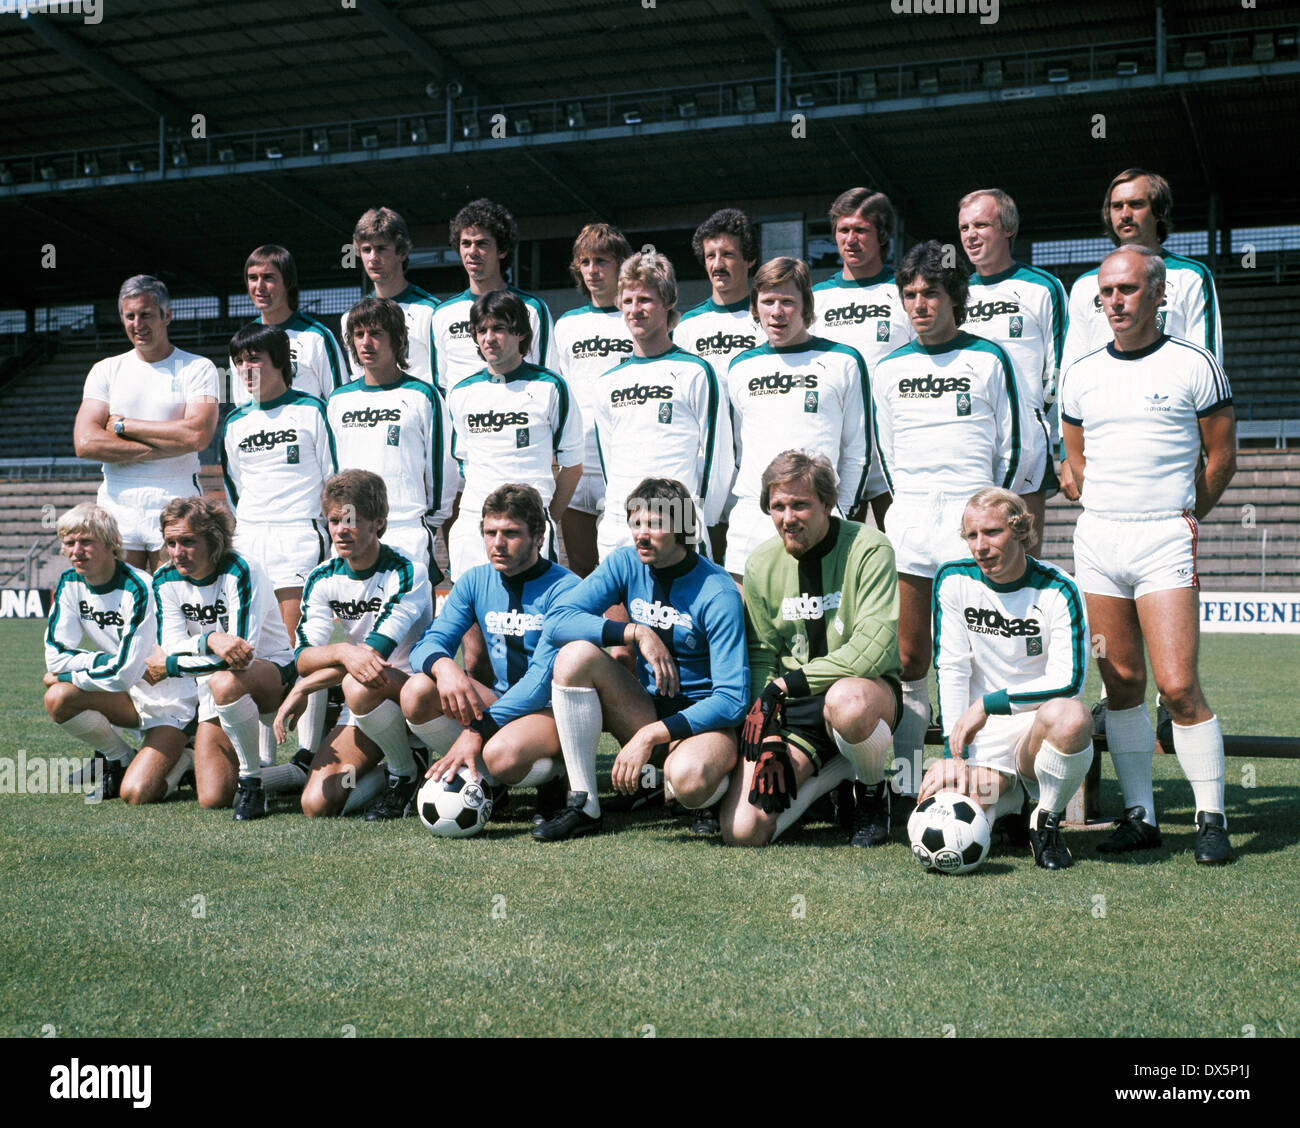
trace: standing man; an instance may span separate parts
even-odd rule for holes
[[[877,362],[915,337],[903,307],[893,270],[883,265],[896,225],[895,211],[887,195],[859,186],[845,191],[832,203],[828,217],[843,266],[840,273],[813,286],[817,335],[854,347],[866,363],[873,380]],[[866,490],[877,526],[882,529],[891,498],[877,452],[873,451]]]
[[[1041,553],[1045,500],[1059,490],[1055,470],[1058,433],[1053,408],[1066,329],[1066,295],[1059,280],[1045,271],[1017,262],[1012,258],[1012,246],[1019,229],[1019,214],[1013,198],[997,188],[969,192],[959,203],[958,225],[962,246],[975,269],[969,280],[970,289],[965,326],[970,333],[999,343],[1011,358],[1016,374],[1021,416],[1022,455],[1018,481],[1012,487],[1025,501],[1033,520],[1033,538],[1025,547],[1032,557]]]
[[[367,277],[373,286],[373,296],[391,299],[402,308],[408,331],[408,369],[414,377],[433,384],[433,313],[439,303],[433,295],[406,279],[406,270],[413,243],[406,223],[401,215],[386,207],[371,208],[359,218],[354,230],[353,245]],[[352,364],[353,377],[360,377],[362,373],[359,365]],[[345,315],[342,328],[345,338],[349,327]]]
[[[248,293],[262,323],[283,329],[289,337],[293,370],[293,382],[296,389],[324,400],[346,380],[347,369],[342,350],[333,333],[322,323],[299,310],[299,288],[296,264],[291,253],[282,246],[269,244],[255,248],[245,263],[245,277]],[[241,380],[232,380],[231,400],[239,406],[248,401],[249,395]],[[231,371],[236,371],[232,360]]]
[[[762,340],[751,309],[749,275],[757,263],[759,252],[757,233],[749,216],[736,208],[718,210],[697,228],[692,239],[692,250],[705,270],[712,288],[710,297],[682,315],[672,335],[677,346],[708,361],[717,373],[725,373],[730,362],[746,350],[756,347]]]
[[[760,689],[745,722],[741,747],[743,756],[723,803],[721,822],[726,843],[759,847],[770,843],[801,817],[814,801],[857,774],[852,846],[873,847],[887,843],[890,829],[885,773],[892,759],[892,733],[902,713],[897,625],[899,604],[893,552],[883,532],[836,517],[836,475],[828,459],[791,450],[778,455],[763,472],[760,502],[779,534],[749,556],[744,580],[751,689]]]
[[[560,521],[570,568],[582,579],[597,565],[596,532],[599,518],[604,508],[604,485],[595,436],[594,417],[596,380],[611,367],[633,353],[632,338],[617,302],[618,272],[632,251],[622,233],[610,225],[598,223],[585,226],[574,242],[570,272],[579,290],[587,296],[587,303],[558,317],[554,337],[557,368],[580,407],[586,437],[582,477]]]
[[[171,315],[167,286],[152,276],[137,275],[123,282],[117,305],[132,350],[96,363],[90,371],[74,425],[74,445],[77,457],[103,462],[104,479],[97,496],[98,504],[115,518],[127,564],[150,571],[157,564],[163,541],[158,519],[165,504],[175,497],[201,495],[199,453],[211,442],[218,420],[219,375],[211,361],[176,348],[167,339]]]
[[[1076,577],[1086,596],[1090,628],[1107,642],[1098,663],[1109,701],[1106,723],[1108,743],[1124,798],[1125,815],[1099,851],[1117,854],[1161,845],[1151,783],[1154,734],[1145,703],[1145,641],[1160,697],[1171,715],[1174,750],[1193,790],[1196,809],[1196,862],[1220,865],[1233,860],[1224,811],[1224,753],[1221,726],[1206,702],[1198,679],[1199,601],[1195,554],[1199,519],[1212,510],[1235,473],[1235,420],[1229,383],[1211,351],[1160,331],[1157,318],[1165,300],[1165,266],[1159,254],[1144,246],[1129,245],[1111,253],[1098,268],[1099,292],[1113,335],[1112,343],[1081,358],[1065,372],[1061,415],[1065,447],[1085,507],[1075,531]]]

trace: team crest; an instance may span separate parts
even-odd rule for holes
[[[671,402],[666,402],[661,404],[658,410],[658,421],[662,424],[670,424],[672,420],[672,406]]]
[[[400,446],[400,425],[390,425],[387,430],[387,445],[392,446]]]
[[[956,414],[959,416],[971,416],[971,398],[969,393],[962,392],[958,394],[956,398]]]
[[[805,394],[804,401],[804,409],[805,413],[816,413],[818,410],[818,392],[814,391],[809,391]]]
[[[524,448],[529,446],[529,427],[516,428],[516,448]]]
[[[886,320],[877,322],[877,342],[886,342],[890,340],[891,327],[889,321]]]
[[[1042,641],[1041,637],[1026,637],[1026,652],[1028,656],[1038,656],[1042,654]]]
[[[1162,333],[1165,331],[1166,319],[1167,314],[1165,310],[1158,310],[1156,316],[1156,327],[1158,331]]]
[[[289,464],[299,464],[300,458],[299,446],[296,444],[291,444],[286,449],[286,462]]]
[[[1020,315],[1014,315],[1010,317],[1009,328],[1009,336],[1012,338],[1021,338],[1023,335],[1023,317]]]

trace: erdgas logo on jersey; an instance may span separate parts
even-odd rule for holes
[[[635,384],[628,387],[616,389],[610,393],[610,405],[615,408],[629,406],[642,405],[651,400],[671,400],[673,396],[673,388],[669,386],[661,386]]]
[[[369,599],[344,600],[330,599],[329,605],[334,615],[341,619],[357,619],[368,613],[376,613],[381,609],[383,602],[381,597],[375,596]]]
[[[758,342],[754,334],[730,334],[719,331],[711,336],[696,338],[694,351],[697,355],[704,356],[724,354],[738,349],[746,350],[754,348]]]
[[[966,607],[964,614],[968,627],[972,632],[979,633],[997,634],[1003,637],[1039,636],[1041,632],[1039,620],[1032,618],[1022,619],[1005,617],[997,609],[987,608]]]
[[[692,629],[693,623],[691,616],[657,600],[653,603],[649,603],[643,599],[638,598],[631,601],[629,612],[634,622],[641,623],[656,628],[664,629],[679,627],[688,631]]]
[[[923,377],[906,378],[899,381],[898,390],[899,398],[938,398],[948,392],[965,393],[970,391],[970,380],[966,377],[944,377],[931,374]]]
[[[631,354],[633,350],[632,342],[627,339],[614,339],[595,336],[576,342],[572,345],[571,352],[574,359],[578,360],[607,357],[612,354]]]
[[[228,609],[223,599],[218,598],[215,604],[211,605],[183,603],[180,608],[186,620],[206,625],[214,623],[227,614]]]
[[[892,312],[890,306],[878,304],[870,305],[855,303],[848,305],[826,310],[822,316],[823,323],[826,327],[863,324],[867,319],[889,318]]]
[[[768,375],[751,378],[747,386],[750,394],[755,396],[785,394],[793,389],[816,388],[818,384],[818,377],[814,374],[796,374],[778,371]]]
[[[348,427],[373,427],[386,423],[397,423],[401,421],[401,411],[397,408],[366,408],[344,412],[341,417],[342,425]]]
[[[466,320],[453,323],[448,326],[448,332],[451,338],[457,340],[467,339],[471,338],[471,323],[467,318]]]
[[[1020,314],[1020,305],[1018,301],[981,301],[966,307],[966,321],[990,321],[993,317],[1005,314]]]
[[[467,428],[470,433],[477,434],[497,433],[508,427],[526,426],[530,421],[527,412],[507,412],[487,411],[467,415]]]
[[[840,608],[842,592],[833,592],[823,595],[811,595],[804,592],[797,596],[783,598],[781,608],[783,620],[789,621],[822,619],[825,613]]]
[[[521,637],[531,631],[541,631],[544,625],[544,615],[540,613],[530,613],[519,610],[509,610],[507,611],[490,611],[485,616],[484,622],[488,633]]]
[[[297,431],[293,429],[281,431],[271,431],[263,430],[247,436],[238,443],[238,448],[241,452],[248,453],[273,450],[279,443],[295,443],[298,439]]]
[[[96,610],[89,602],[82,600],[79,604],[80,617],[84,620],[90,620],[100,627],[113,626],[124,626],[124,621],[117,610],[108,611]]]

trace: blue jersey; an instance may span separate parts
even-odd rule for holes
[[[665,644],[678,666],[681,696],[692,702],[687,708],[663,719],[672,740],[738,725],[747,711],[749,686],[743,605],[738,589],[726,570],[691,551],[680,563],[659,570],[641,562],[633,546],[623,546],[612,553],[557,606],[545,634],[557,645],[580,640],[603,646],[622,644],[626,623],[604,619],[602,612],[613,604],[625,604],[632,622],[650,626]],[[656,689],[648,662],[638,655],[637,668],[640,683],[652,694]]]
[[[485,712],[487,735],[513,720],[548,707],[556,648],[542,637],[547,614],[562,595],[579,584],[578,577],[561,566],[543,558],[522,573],[508,578],[488,564],[476,566],[457,580],[441,611],[410,654],[412,668],[430,675],[436,661],[453,657],[470,625],[477,622],[487,642],[498,698]]]

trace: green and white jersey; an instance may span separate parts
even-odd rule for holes
[[[253,648],[256,657],[281,665],[293,660],[292,647],[271,582],[261,565],[232,551],[222,560],[212,575],[197,581],[181,574],[173,565],[164,566],[154,574],[153,585],[159,644],[167,654],[166,667],[168,677],[200,677],[228,668],[225,661],[208,651],[206,637],[216,631],[244,638]]]
[[[332,392],[346,381],[348,371],[343,350],[332,332],[321,322],[298,310],[277,327],[284,330],[289,339],[293,374],[292,388],[326,401]],[[231,383],[230,398],[238,407],[248,403],[252,398],[232,359],[230,363]]]
[[[406,371],[427,383],[433,383],[433,315],[439,304],[437,299],[419,286],[409,283],[405,289],[392,300],[402,308],[407,328],[408,338]],[[362,378],[364,370],[345,348],[350,314],[350,310],[342,319],[344,350],[353,378]]]
[[[1208,351],[1222,365],[1221,322],[1213,276],[1203,262],[1162,250],[1166,271],[1165,296],[1157,314],[1157,329],[1169,336],[1186,340]],[[1061,366],[1062,374],[1076,360],[1110,343],[1114,337],[1102,307],[1098,279],[1099,266],[1081,275],[1071,288],[1069,300],[1069,321]]]
[[[585,439],[581,411],[573,401],[565,380],[554,372],[525,362],[506,375],[495,375],[485,368],[455,385],[447,398],[453,433],[453,451],[466,479],[460,511],[477,514],[488,494],[505,483],[527,484],[535,487],[548,507],[555,491],[552,462],[564,467],[581,464]]]
[[[1010,359],[1000,345],[959,330],[947,344],[929,347],[918,340],[892,353],[878,364],[872,375],[876,428],[882,464],[893,494],[970,494],[990,484],[1012,489],[1017,480],[1020,458],[1020,418],[1016,377]]]
[[[764,339],[763,333],[751,315],[750,300],[748,295],[742,300],[724,305],[717,304],[712,297],[683,314],[672,334],[674,345],[708,361],[716,373],[725,373],[730,363],[742,353],[758,346]]]
[[[563,314],[556,320],[554,336],[557,371],[564,379],[580,409],[586,437],[582,460],[585,474],[600,472],[594,425],[596,384],[600,376],[622,360],[633,355],[632,338],[618,307],[596,307],[588,304]]]
[[[148,574],[119,560],[111,578],[101,586],[89,583],[72,568],[63,572],[54,593],[44,643],[46,670],[81,690],[92,692],[126,692],[141,681],[156,638],[156,621]],[[83,649],[83,636],[92,646]]]
[[[326,416],[334,441],[339,469],[365,469],[382,476],[388,489],[389,524],[422,522],[426,513],[432,513],[434,527],[441,525],[450,514],[459,482],[459,473],[452,456],[451,431],[445,402],[435,386],[404,373],[395,383],[375,386],[360,378],[337,390],[326,403]]]
[[[899,590],[893,547],[881,531],[834,517],[824,539],[798,559],[787,553],[778,536],[764,543],[749,556],[743,577],[751,693],[756,695],[774,678],[784,677],[791,696],[823,695],[840,677],[902,677],[898,638]]]
[[[330,643],[336,621],[341,626],[349,644],[370,646],[399,671],[410,674],[409,652],[432,621],[432,591],[425,566],[382,544],[377,560],[370,568],[354,571],[348,562],[337,557],[320,564],[310,573],[303,591],[300,620],[295,634],[295,652]]]
[[[947,736],[953,724],[976,700],[982,699],[988,715],[1030,712],[1053,698],[1080,698],[1083,694],[1089,656],[1089,640],[1084,601],[1073,579],[1060,569],[1029,557],[1024,575],[1013,583],[999,584],[986,578],[972,558],[944,564],[935,575],[932,598],[934,664],[938,675],[942,732]]]
[[[478,372],[484,365],[470,328],[470,312],[477,295],[467,289],[443,301],[434,312],[432,324],[435,382],[444,395],[462,380]],[[509,292],[520,298],[526,306],[533,337],[530,347],[523,359],[542,368],[556,370],[553,339],[553,322],[549,309],[541,299],[509,285]]]
[[[738,470],[733,493],[738,500],[759,501],[762,473],[775,456],[790,448],[825,454],[839,475],[839,505],[844,514],[851,513],[862,499],[871,449],[871,399],[865,362],[853,348],[813,336],[802,344],[776,347],[768,343],[740,355],[730,365],[727,376]]]
[[[324,481],[338,470],[334,442],[327,425],[324,402],[291,388],[279,397],[262,403],[253,401],[231,413],[224,421],[218,446],[227,494],[237,519],[263,523],[279,520],[315,520],[321,516],[320,494]]]
[[[886,268],[879,273],[861,280],[845,279],[841,273],[813,285],[813,292],[816,320],[811,329],[819,336],[851,346],[863,357],[873,378],[876,363],[892,352],[914,339],[915,335],[904,309],[892,269]]]

